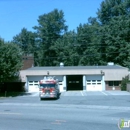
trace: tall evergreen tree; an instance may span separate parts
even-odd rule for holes
[[[97,13],[99,20],[101,24],[108,24],[111,19],[111,18],[119,16],[126,15],[130,14],[130,1],[128,0],[105,0],[101,3],[100,10],[99,8]]]
[[[65,33],[62,37],[57,40],[51,48],[54,49],[55,53],[56,51],[56,57],[54,61],[54,64],[58,65],[61,63],[59,62],[63,62],[66,66],[77,66],[79,63],[79,58],[80,60],[77,49],[78,45],[77,47],[77,42],[76,38],[77,34],[73,31],[68,31],[70,32]]]
[[[39,16],[38,22],[38,26],[35,26],[34,28],[36,31],[40,44],[39,48],[40,48],[38,53],[37,54],[37,58],[40,66],[51,66],[55,65],[50,57],[54,57],[56,56],[56,52],[51,48],[52,44],[53,46],[55,42],[58,38],[62,38],[61,37],[67,30],[67,26],[65,24],[64,14],[62,10],[58,11],[60,10],[54,9],[53,11],[47,14],[42,14],[44,15]]]
[[[80,47],[78,50],[79,55],[81,55],[80,61],[79,64],[82,65],[90,65],[101,64],[100,58],[99,47],[98,36],[97,38],[98,32],[99,24],[96,19],[97,18],[92,18],[90,17],[87,24],[80,24],[78,28],[77,29],[77,37],[78,43]]]
[[[130,32],[130,10],[130,1],[128,0],[104,0],[102,3],[100,8],[97,13],[98,15],[98,20],[101,22],[99,22],[101,25],[99,29],[100,35],[99,37],[101,45],[105,47],[102,49],[101,50],[102,55],[102,59],[106,61],[107,62],[112,61],[118,64],[128,67],[129,62],[128,60],[130,48],[130,40],[129,36]]]

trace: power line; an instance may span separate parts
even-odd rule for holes
[[[111,54],[115,54],[126,53],[127,52],[128,54],[129,50],[126,51],[116,52],[102,53],[98,53],[98,52],[95,54],[88,54],[78,55],[74,55],[73,58],[76,57],[74,58],[78,57],[82,57],[87,56],[88,57],[99,56],[99,57],[103,55],[107,55],[106,56]],[[70,58],[70,56],[62,56],[64,57],[60,56],[55,56],[57,57],[47,57],[42,59],[59,59],[57,58],[61,59],[59,58],[63,59],[66,58]],[[31,59],[25,59],[28,60],[33,60]],[[71,54],[71,56],[72,56],[72,55]]]

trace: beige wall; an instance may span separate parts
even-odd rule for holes
[[[122,69],[101,69],[103,70],[97,69],[88,69],[90,70],[84,69],[75,69],[71,70],[73,69],[69,70],[65,69],[61,70],[24,70],[20,71],[20,76],[22,81],[25,82],[26,80],[26,76],[32,76],[47,75],[47,71],[49,71],[49,75],[101,75],[101,71],[103,71],[105,73],[104,80],[107,81],[115,81],[113,80],[117,81],[115,80],[121,81],[123,77],[127,76],[129,72],[128,73],[128,69],[124,68]]]
[[[104,69],[105,75],[104,77],[105,81],[109,81],[118,80],[116,81],[121,80],[123,80],[121,79],[129,74],[128,69],[106,69],[105,71]]]
[[[29,76],[43,75],[47,75],[47,71],[49,71],[49,75],[89,75],[87,74],[92,75],[96,75],[96,74],[100,75],[101,74],[100,70],[94,70],[96,71],[88,70],[87,71],[82,69],[80,70],[24,70],[20,71],[20,76],[23,82],[24,81],[26,80],[26,75]]]

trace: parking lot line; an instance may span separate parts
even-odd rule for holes
[[[80,92],[83,97],[84,95],[82,91],[81,90]]]
[[[109,94],[104,93],[106,92],[101,91],[101,93],[107,96]]]

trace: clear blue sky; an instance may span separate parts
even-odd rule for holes
[[[6,41],[11,41],[13,37],[20,33],[22,28],[24,27],[27,28],[28,31],[35,31],[31,28],[34,26],[39,24],[38,23],[37,20],[39,15],[41,15],[45,13],[48,13],[52,11],[56,8],[63,11],[65,16],[64,17],[66,21],[66,25],[70,26],[69,27],[69,30],[76,30],[80,23],[85,24],[83,23],[87,23],[87,21],[90,16],[93,17],[97,16],[96,13],[98,8],[100,8],[100,5],[103,0],[0,0],[0,18],[1,16],[0,23],[0,37],[4,39]]]

